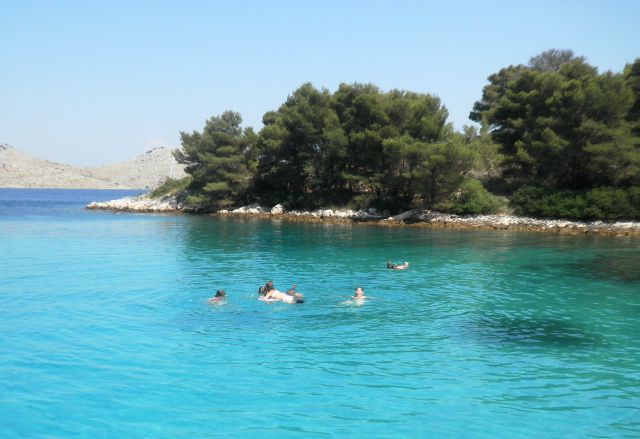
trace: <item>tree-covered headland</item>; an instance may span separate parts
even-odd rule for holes
[[[282,203],[291,208],[313,208],[330,206],[369,207],[395,212],[419,206],[461,214],[489,213],[509,208],[522,215],[584,219],[640,219],[640,59],[626,66],[623,73],[601,72],[570,51],[550,50],[531,59],[528,65],[509,66],[490,76],[469,118],[478,126],[466,126],[460,131],[454,130],[443,102],[434,95],[395,90],[384,92],[372,84],[341,84],[335,92],[305,84],[293,92],[279,108],[263,115],[263,127],[257,134],[250,128],[243,129],[240,114],[229,111],[208,120],[202,132],[181,133],[182,149],[175,154],[189,175],[187,203],[194,210],[205,212],[256,202],[266,205]]]

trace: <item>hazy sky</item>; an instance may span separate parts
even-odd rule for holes
[[[341,82],[372,82],[385,91],[395,88],[438,95],[449,110],[450,118],[457,128],[469,122],[467,118],[474,101],[480,98],[487,76],[505,66],[527,62],[530,57],[550,48],[570,48],[600,69],[618,72],[640,55],[640,1],[346,1],[76,1],[0,1],[0,143],[8,143],[38,157],[79,165],[94,165],[123,161],[156,146],[178,146],[180,131],[201,130],[206,119],[229,109],[240,112],[246,124],[260,130],[262,114],[278,107],[292,91],[306,82],[334,91]]]

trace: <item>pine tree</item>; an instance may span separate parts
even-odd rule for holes
[[[251,129],[241,130],[242,119],[239,113],[228,111],[219,116],[208,119],[202,132],[181,133],[182,150],[176,153],[177,160],[186,165],[185,171],[193,177],[190,187],[192,194],[186,201],[194,208],[207,211],[235,205],[246,201],[257,166],[254,146],[256,137]]]

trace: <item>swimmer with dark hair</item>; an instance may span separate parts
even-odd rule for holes
[[[269,280],[265,285],[260,287],[258,293],[262,296],[266,295],[268,292],[275,289],[274,286],[273,281]]]
[[[387,269],[402,270],[409,268],[409,262],[404,262],[404,264],[393,264],[391,260],[389,260],[387,264]]]
[[[215,296],[208,300],[210,301],[208,302],[221,304],[221,303],[226,301],[227,299],[226,292],[223,290],[217,290]]]

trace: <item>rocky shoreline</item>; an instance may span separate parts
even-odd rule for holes
[[[426,227],[467,229],[502,230],[549,232],[569,234],[593,234],[611,236],[640,236],[640,222],[622,222],[608,223],[600,221],[590,222],[583,222],[555,219],[539,219],[506,215],[491,215],[461,216],[418,209],[411,210],[391,217],[387,212],[379,212],[374,209],[364,210],[338,209],[321,209],[310,211],[287,210],[279,204],[269,209],[257,204],[254,204],[231,210],[222,210],[213,215],[233,217],[280,218],[297,222],[351,223],[357,222],[385,226]],[[94,202],[87,205],[88,209],[110,210],[115,211],[157,213],[188,213],[183,202],[171,195],[159,198],[151,198],[145,195],[135,197],[126,197],[121,199],[102,202]]]
[[[128,212],[159,213],[161,212],[168,213],[181,213],[184,209],[185,205],[174,196],[166,196],[158,198],[152,198],[145,194],[145,195],[126,197],[119,199],[101,202],[93,202],[86,205],[86,208],[92,210],[104,210]]]

